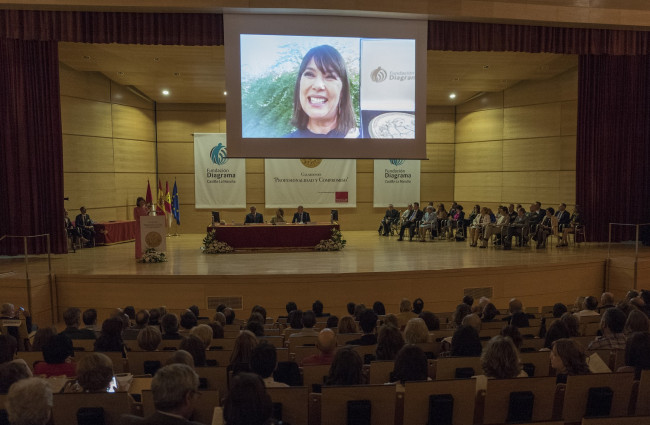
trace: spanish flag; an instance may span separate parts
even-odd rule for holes
[[[166,188],[164,201],[164,205],[165,213],[167,214],[171,214],[172,210],[171,205],[171,196],[169,190],[169,185],[167,180],[166,183]]]
[[[165,213],[165,195],[163,191],[162,186],[160,179],[159,178],[158,187],[157,201],[156,210],[157,214],[159,214],[164,215]]]

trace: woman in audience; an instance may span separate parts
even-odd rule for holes
[[[421,221],[419,225],[419,239],[422,243],[426,241],[425,236],[427,230],[430,230],[432,235],[437,227],[437,223],[436,214],[433,210],[433,207],[429,206],[426,209]]]
[[[182,329],[181,332],[187,333],[193,328],[198,325],[198,320],[192,311],[188,310],[181,315],[180,320],[180,325]]]
[[[625,355],[625,366],[618,369],[617,372],[634,372],[636,381],[640,379],[641,371],[650,369],[650,333],[646,332],[635,332],[629,336],[626,342]]]
[[[519,357],[518,352],[513,342],[509,337],[504,337],[499,335],[492,338],[487,344],[481,356],[481,361],[483,372],[488,378],[501,379],[507,379],[519,377],[527,377],[527,373],[522,370]]]
[[[226,425],[266,425],[274,423],[271,418],[273,405],[270,397],[267,393],[264,383],[259,375],[244,372],[234,377],[233,381],[224,404],[223,415]]]
[[[552,313],[554,318],[558,318],[562,317],[563,314],[568,312],[568,310],[567,306],[562,303],[557,303],[553,305]]]
[[[357,327],[354,319],[350,316],[345,316],[340,319],[338,326],[338,333],[341,334],[358,333]]]
[[[580,336],[579,329],[579,325],[578,318],[570,312],[567,312],[562,315],[560,319],[566,326],[569,331],[569,334],[571,338]]]
[[[80,360],[77,367],[77,383],[81,391],[93,393],[101,393],[106,391],[114,375],[112,362],[109,357],[101,353],[93,353],[88,355],[83,356]]]
[[[157,327],[151,326],[147,326],[140,330],[137,337],[137,341],[139,348],[145,351],[156,351],[162,341],[162,336],[160,331]]]
[[[631,310],[627,318],[624,330],[625,335],[628,336],[635,332],[645,332],[647,333],[650,329],[650,322],[647,316],[642,312],[638,310]]]
[[[508,337],[512,340],[517,350],[521,350],[523,343],[523,339],[521,334],[517,326],[509,325],[502,328],[500,332],[500,336]]]
[[[529,323],[528,316],[522,311],[518,311],[513,314],[512,315],[510,321],[510,325],[514,326],[518,328],[527,328],[531,325]]]
[[[445,357],[476,357],[481,355],[482,347],[478,332],[474,327],[467,325],[462,325],[454,333],[449,343],[448,342],[443,340],[443,347],[448,343],[450,348],[441,353],[440,356]]]
[[[8,362],[0,365],[0,394],[6,394],[13,383],[17,382],[20,380],[32,377],[32,373],[26,364],[27,363],[12,362]],[[0,412],[0,423],[2,423],[1,416],[2,416]],[[0,408],[4,407],[0,403]]]
[[[548,351],[552,349],[552,346],[555,341],[564,338],[570,338],[570,334],[569,330],[564,322],[560,320],[556,320],[556,321],[552,323],[547,332],[545,336],[544,348],[539,351]]]
[[[326,326],[327,328],[336,330],[338,328],[339,320],[338,316],[334,315],[330,315],[327,319]]]
[[[589,369],[584,351],[580,345],[574,340],[566,338],[562,338],[557,340],[553,343],[550,358],[551,367],[555,369],[558,375],[558,382],[563,382],[565,379],[559,375],[583,375],[591,373]]]
[[[485,226],[486,226],[491,222],[489,214],[488,208],[484,207],[480,210],[480,214],[476,215],[469,227],[469,235],[470,247],[476,247],[479,237],[483,234]]]
[[[34,367],[34,375],[44,375],[47,377],[64,375],[70,377],[76,376],[77,371],[77,367],[72,358],[74,354],[72,342],[67,336],[60,334],[52,337],[45,345],[42,350],[43,354],[44,362],[37,362]]]
[[[289,315],[288,320],[288,324],[289,324],[291,329],[302,329],[303,327],[302,322],[302,318],[303,314],[302,311],[297,309],[290,312]]]
[[[97,339],[94,344],[95,351],[102,352],[100,351],[109,352],[120,352],[125,353],[125,347],[122,338],[122,333],[123,323],[120,317],[115,316],[106,320],[102,324],[102,328],[100,336]]]
[[[386,313],[384,304],[380,301],[376,301],[373,305],[373,311],[379,316],[384,316]]]
[[[45,327],[37,330],[32,342],[31,351],[36,352],[42,351],[42,349],[49,341],[53,336],[57,335],[56,327]]]
[[[173,354],[169,357],[165,363],[165,365],[176,364],[184,364],[194,368],[194,360],[191,354],[184,350],[179,349],[173,352]]]
[[[52,423],[52,415],[53,397],[52,390],[48,382],[42,379],[34,378],[30,378],[19,381],[11,387],[6,399],[6,404],[2,408],[6,407],[7,413],[6,420],[13,425],[44,425]]]
[[[363,363],[359,354],[350,347],[342,347],[337,350],[329,371],[329,373],[325,380],[325,385],[357,385],[362,384],[362,367]]]
[[[236,339],[230,359],[230,363],[228,369],[232,371],[234,375],[240,372],[250,371],[249,363],[252,355],[253,350],[257,345],[258,341],[256,336],[251,332],[243,329]]]
[[[467,315],[471,314],[471,307],[465,303],[460,303],[462,304],[457,305],[456,309],[452,316],[452,326],[456,328],[461,326],[463,320]]]
[[[404,337],[406,344],[414,344],[425,343],[429,341],[429,335],[427,327],[423,319],[417,318],[411,318],[408,322],[404,331]]]
[[[391,325],[399,329],[399,322],[397,316],[394,314],[390,313],[385,316],[383,320],[383,324],[387,325]]]
[[[508,225],[510,216],[508,214],[507,207],[503,206],[499,206],[498,211],[498,215],[496,223],[490,223],[485,226],[484,233],[481,239],[482,241],[480,248],[486,248],[489,240],[492,235],[501,235],[504,227]]]
[[[440,328],[440,322],[437,316],[433,313],[429,311],[424,311],[419,314],[419,318],[420,318],[424,321],[427,328],[429,332],[439,330]]]
[[[582,218],[579,210],[579,206],[577,204],[573,210],[570,220],[570,224],[562,229],[560,229],[562,232],[558,246],[559,247],[563,247],[568,245],[568,234],[575,233],[575,229],[582,224]]]
[[[398,352],[404,345],[404,339],[401,332],[394,325],[384,325],[379,328],[377,343],[376,354],[377,360],[393,361]]]
[[[490,302],[486,304],[481,313],[481,318],[482,322],[490,322],[495,321],[495,317],[500,314],[499,310],[497,309],[493,303]]]
[[[417,346],[413,345],[405,345],[399,352],[395,359],[394,370],[391,376],[391,381],[395,382],[399,382],[403,384],[408,381],[424,381],[428,380],[428,361],[423,350]]]
[[[224,331],[223,327],[219,322],[215,321],[208,323],[212,331],[212,339],[223,339],[224,337]]]
[[[202,367],[206,366],[206,349],[204,343],[198,336],[190,334],[182,339],[179,346],[179,349],[184,350],[191,354],[193,358],[195,367]]]
[[[212,329],[209,325],[205,324],[201,324],[191,329],[190,334],[198,337],[202,341],[204,345],[204,349],[208,349],[211,343],[213,338],[213,334]]]

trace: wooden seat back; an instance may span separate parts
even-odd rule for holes
[[[346,334],[337,334],[336,336],[337,340],[337,344],[338,346],[342,346],[346,345],[348,341],[350,341],[358,339],[364,334],[360,333],[348,333]]]
[[[391,382],[390,375],[394,369],[394,361],[371,361],[369,369],[369,384],[373,385],[376,384],[383,384]]]
[[[285,423],[296,425],[308,425],[308,417],[309,391],[307,387],[303,386],[301,387],[267,388],[267,391],[273,403],[281,403],[282,418],[275,418],[280,419]]]
[[[634,374],[630,373],[604,373],[602,374],[596,374],[576,376],[568,376],[564,400],[563,418],[565,422],[579,422],[585,415],[589,389],[599,387],[609,387],[613,392],[612,406],[610,412],[610,417],[622,416],[626,416],[628,412],[629,401],[631,396]]]
[[[371,425],[394,425],[395,421],[396,404],[397,396],[395,385],[365,385],[363,386],[351,386],[323,387],[321,399],[321,425],[338,425],[347,423],[347,407],[349,401],[359,401],[366,400],[370,401],[371,409]]]
[[[328,376],[330,368],[330,365],[313,365],[311,366],[304,366],[301,368],[303,379],[303,385],[307,387],[311,393],[312,389],[312,384],[318,384],[322,385],[324,382],[324,378]]]
[[[468,380],[455,380],[420,382],[409,382],[405,383],[404,402],[404,424],[425,424],[428,422],[429,403],[429,397],[432,395],[450,394],[453,398],[453,425],[457,425],[472,424],[474,419],[476,383],[474,379]]]
[[[192,416],[192,420],[203,424],[211,424],[213,419],[214,411],[215,407],[220,406],[220,402],[221,394],[215,390],[200,390],[201,396],[196,399],[194,403],[194,411]],[[152,391],[150,390],[143,390],[142,394],[143,416],[147,417],[155,413],[155,408]]]
[[[209,366],[205,367],[196,367],[195,370],[201,380],[207,384],[207,388],[202,388],[201,391],[206,390],[216,390],[223,396],[227,395],[228,391],[228,373],[226,367],[220,367]]]
[[[73,425],[77,424],[77,413],[80,408],[102,408],[104,412],[105,425],[119,425],[121,415],[130,413],[130,405],[128,392],[119,392],[117,393],[81,393],[55,394],[53,397],[53,405],[52,412],[53,422],[57,424],[66,424]]]
[[[534,365],[535,370],[533,377],[545,377],[549,376],[550,368],[550,351],[536,351],[534,352],[528,352],[520,353],[520,359],[522,364],[528,363]]]
[[[128,352],[127,357],[130,373],[134,375],[142,375],[146,373],[144,367],[145,361],[156,361],[160,362],[160,367],[164,366],[166,361],[172,356],[173,352],[171,351],[155,351],[151,352],[139,351]]]
[[[436,370],[436,380],[446,380],[455,379],[456,373],[456,369],[461,368],[473,368],[475,375],[483,374],[480,357],[442,357],[437,359]]]
[[[533,393],[534,397],[534,401],[532,415],[532,421],[547,421],[552,419],[556,385],[556,377],[544,377],[542,378],[530,378],[524,379],[520,378],[508,379],[488,379],[487,383],[483,421],[485,425],[506,423],[509,407],[510,394],[517,392],[529,391]]]
[[[639,381],[638,392],[636,403],[635,415],[640,416],[650,416],[650,370],[643,370]]]

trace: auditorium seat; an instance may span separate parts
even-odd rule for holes
[[[367,355],[369,357],[372,359],[376,359],[375,355],[377,346],[377,344],[373,344],[375,345],[360,346],[362,345],[353,345],[351,346],[353,350],[359,354],[361,358],[364,363],[369,363],[369,361],[365,361]]]
[[[72,339],[73,350],[76,351],[94,351],[94,346],[95,340],[93,339]]]
[[[301,369],[303,380],[303,385],[307,387],[311,393],[314,384],[321,385],[324,383],[324,379],[329,375],[330,365],[313,365],[311,366],[303,366]]]
[[[153,376],[158,368],[164,366],[166,361],[172,356],[173,352],[171,351],[156,351],[150,352],[134,351],[128,353],[127,357],[129,372],[134,375],[139,375],[150,374]]]
[[[220,405],[220,400],[222,396],[219,391],[213,390],[200,390],[201,396],[197,398],[194,403],[194,412],[191,420],[204,424],[212,424],[214,409]],[[149,390],[143,390],[142,395],[143,415],[147,417],[155,413],[155,409],[153,399],[153,393]]]
[[[350,415],[358,414],[365,418],[364,413],[369,412],[371,425],[395,425],[397,393],[394,385],[364,385],[362,386],[349,386],[323,387],[321,397],[321,425],[338,425],[348,423],[365,423],[363,419],[349,420]]]
[[[342,346],[346,345],[348,341],[353,341],[351,340],[359,339],[362,335],[362,333],[351,333],[347,334],[338,334],[336,335],[337,339],[337,344],[338,346]]]
[[[439,357],[436,362],[436,381],[455,379],[462,377],[468,378],[473,375],[478,375],[483,374],[480,357]]]
[[[315,346],[317,341],[317,336],[306,336],[290,337],[285,340],[285,346],[289,348],[289,352],[292,353],[294,348],[298,346]]]
[[[120,373],[129,372],[127,360],[123,358],[122,352],[100,352],[107,356],[112,361],[113,365],[113,370],[116,374]],[[74,353],[75,361],[79,362],[82,357],[90,355],[94,353],[93,351],[79,351]]]
[[[230,362],[230,358],[232,354],[232,350],[211,350],[206,352],[206,360],[211,361],[209,360],[215,361],[217,366],[227,366]],[[208,364],[214,365],[214,363],[210,363]]]
[[[523,366],[524,364],[524,368],[527,372],[531,369],[526,365],[531,365],[534,369],[534,374],[528,376],[541,377],[545,377],[549,376],[550,366],[550,351],[536,351],[534,352],[528,352],[520,353],[520,359]]]
[[[298,364],[301,364],[303,358],[319,353],[318,347],[314,346],[296,346],[290,354],[290,359]]]
[[[227,368],[225,367],[205,366],[207,367],[196,367],[195,370],[199,376],[200,382],[200,390],[217,390],[221,395],[225,396],[228,392],[228,375]]]
[[[602,416],[607,416],[614,417],[627,415],[632,389],[633,377],[633,373],[605,373],[577,376],[568,376],[565,393],[563,407],[563,418],[565,422],[580,422],[583,417],[588,415],[587,408],[590,390],[594,392],[592,399],[595,407],[606,408],[610,403],[598,398],[603,396],[602,393],[610,391],[614,394],[611,400],[611,407],[608,414]]]
[[[277,348],[284,348],[284,336],[276,335],[278,336],[266,336],[266,335],[262,337],[257,338],[260,340],[265,340],[272,345]]]
[[[24,360],[29,368],[33,373],[34,365],[37,362],[44,361],[43,354],[39,351],[35,352],[19,351],[17,354],[17,358]]]
[[[222,350],[233,350],[235,342],[235,339],[229,338],[220,338],[218,339],[212,339],[211,343],[210,344],[210,349],[216,348]]]
[[[104,422],[105,425],[120,425],[120,415],[131,413],[131,407],[129,395],[125,392],[119,392],[117,393],[100,393],[54,394],[53,401],[52,417],[55,424],[60,424],[73,425],[78,424],[77,417],[79,409],[97,408],[103,410]]]
[[[224,329],[224,338],[237,338],[241,332],[241,330],[239,329],[228,330]]]
[[[640,417],[621,417],[599,418],[583,418],[581,425],[650,425],[650,416],[646,416]]]
[[[178,350],[182,339],[174,340],[164,340],[164,338],[158,348],[159,350],[164,351],[162,350],[167,350],[171,351]]]
[[[643,370],[639,381],[638,390],[638,394],[637,398],[636,403],[635,415],[640,416],[650,416],[650,370]]]
[[[506,423],[517,421],[517,419],[509,418],[509,414],[516,414],[518,409],[523,409],[524,416],[529,412],[532,416],[521,421],[547,421],[552,419],[556,385],[555,377],[540,378],[488,379],[485,394],[483,421],[485,425]],[[530,400],[532,404],[531,410],[527,413],[525,407],[526,400]]]
[[[452,425],[459,425],[473,424],[474,420],[476,381],[472,379],[470,380],[454,380],[423,382],[407,382],[404,386],[404,406],[403,425],[417,424],[416,425],[429,423],[429,415],[430,405],[433,401],[435,406],[440,406],[440,404],[435,404],[447,400],[451,400],[452,406]],[[433,400],[430,396],[443,396]]]
[[[267,388],[267,392],[272,400],[274,406],[273,410],[275,419],[291,425],[308,425],[308,419],[309,391],[307,387],[303,386],[301,387],[271,388]]]
[[[521,350],[529,350],[538,351],[545,346],[544,345],[545,340],[542,338],[525,338],[527,339],[523,339]]]
[[[373,385],[376,384],[383,384],[391,381],[390,376],[394,369],[394,361],[372,361],[369,366],[369,384]]]

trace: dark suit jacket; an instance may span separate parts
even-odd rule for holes
[[[398,221],[399,221],[400,217],[399,211],[395,209],[391,210],[387,209],[385,214],[385,218],[395,222]]]
[[[558,225],[565,226],[569,224],[570,222],[570,214],[566,210],[562,212],[559,212],[561,211],[556,212],[556,216],[558,219]]]
[[[302,220],[303,224],[304,223],[310,222],[310,216],[308,212],[305,211],[301,214],[303,215]],[[293,217],[292,222],[293,223],[297,223],[301,222],[300,217],[300,213],[296,212]]]
[[[424,213],[424,211],[419,209],[418,211],[417,209],[416,215],[414,221],[421,221],[423,217]],[[412,214],[413,213],[409,214],[409,218],[410,218]]]
[[[359,339],[353,340],[347,342],[346,345],[355,345],[366,346],[373,345],[377,344],[377,339],[376,335],[372,334],[363,334]]]
[[[71,339],[88,339],[93,340],[97,338],[95,332],[89,329],[84,329],[72,328],[68,327],[60,333]]]
[[[83,215],[79,213],[76,217],[75,222],[76,227],[80,227],[91,226],[93,225],[93,221],[90,218],[88,214]]]
[[[260,213],[255,213],[255,215],[248,213],[245,218],[245,223],[263,223],[263,215]]]

